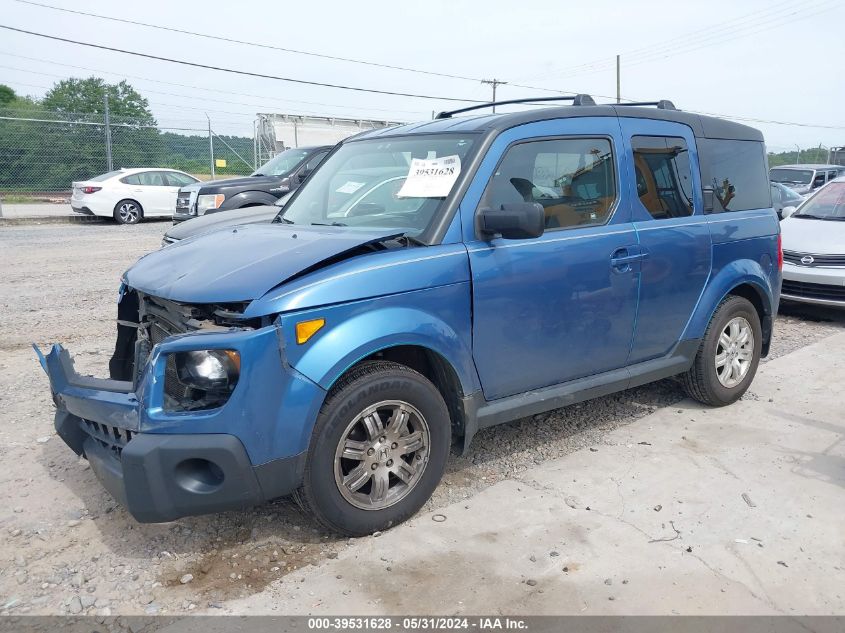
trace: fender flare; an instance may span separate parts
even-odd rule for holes
[[[227,198],[218,210],[227,210],[240,208],[247,205],[271,205],[277,201],[278,197],[264,191],[245,191],[234,195],[230,198]]]
[[[753,260],[744,259],[731,262],[710,279],[682,335],[682,339],[701,339],[716,309],[728,294],[738,287],[745,285],[751,286],[758,294],[763,310],[761,317],[765,337],[767,319],[771,320],[774,309],[776,292],[772,288],[768,275],[760,264]],[[769,335],[772,328],[768,327]]]
[[[303,355],[291,364],[299,372],[328,391],[337,380],[351,367],[367,357],[388,348],[411,345],[427,349],[439,355],[449,363],[457,376],[464,395],[480,390],[480,386],[472,358],[470,343],[461,338],[452,326],[434,315],[418,308],[392,306],[360,313],[340,322],[330,330],[322,334]]]

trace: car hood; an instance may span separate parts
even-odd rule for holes
[[[271,222],[281,209],[277,206],[269,205],[262,205],[212,213],[201,216],[176,224],[165,232],[165,239],[175,241],[214,231],[239,225],[266,222]]]
[[[332,260],[361,246],[399,236],[395,229],[360,230],[343,227],[298,226],[281,224],[252,224],[214,232],[181,241],[144,256],[124,274],[124,282],[131,287],[154,296],[186,303],[220,303],[250,301],[259,297],[298,273],[315,267],[327,260]]]
[[[789,217],[781,222],[782,240],[783,250],[802,253],[823,254],[845,254],[845,221],[818,220],[798,217]]]
[[[249,188],[258,186],[273,185],[277,184],[283,176],[251,176],[247,177],[217,179],[200,182],[185,186],[179,189],[183,192],[197,191],[208,188],[233,188],[238,187]]]

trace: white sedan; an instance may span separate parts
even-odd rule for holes
[[[85,181],[73,182],[71,205],[75,212],[91,215],[113,217],[119,224],[135,224],[145,217],[171,217],[174,212],[179,188],[199,181],[192,176],[180,171],[169,169],[121,169],[103,174]]]

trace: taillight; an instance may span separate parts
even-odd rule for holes
[[[783,255],[782,242],[782,236],[779,232],[777,238],[778,260],[778,270],[782,272],[784,259]]]
[[[102,187],[86,186],[82,188],[82,192],[86,194],[91,194],[96,192],[102,189]]]

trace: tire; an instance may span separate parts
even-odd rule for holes
[[[127,225],[136,224],[143,218],[143,208],[137,201],[130,199],[124,199],[116,204],[113,213],[113,217],[118,224],[123,224]]]
[[[348,536],[362,536],[397,525],[415,514],[430,497],[442,477],[450,449],[451,425],[448,410],[440,393],[428,379],[406,366],[386,361],[366,362],[351,370],[331,391],[320,411],[310,442],[302,487],[297,496],[324,527]]]
[[[747,390],[753,379],[760,361],[762,345],[762,330],[758,313],[752,304],[745,298],[728,295],[717,308],[711,320],[690,370],[680,378],[687,394],[692,398],[710,406],[725,406],[737,401]]]

